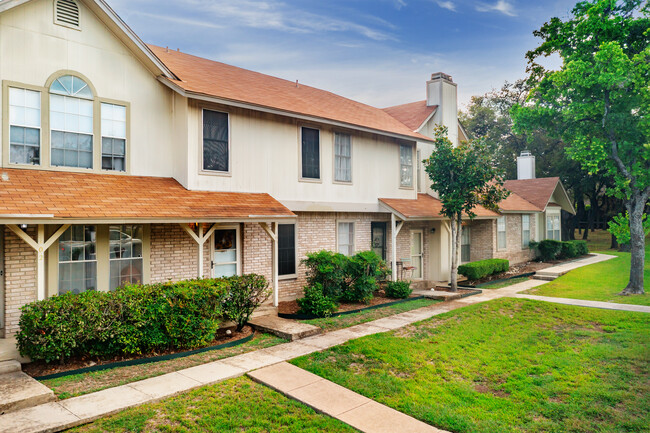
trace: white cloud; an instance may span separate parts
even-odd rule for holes
[[[383,30],[352,21],[306,11],[276,0],[259,1],[249,0],[183,0],[185,4],[203,15],[207,14],[217,19],[222,24],[224,19],[230,26],[245,26],[250,28],[272,30],[291,33],[305,33],[348,32],[355,33],[375,41],[395,40],[395,36]]]
[[[476,4],[476,10],[480,12],[499,12],[509,16],[516,16],[517,14],[512,3],[507,0],[498,0],[495,4],[481,3]]]
[[[436,3],[437,3],[439,7],[450,10],[451,11],[456,12],[456,5],[451,1],[445,1],[437,0]]]

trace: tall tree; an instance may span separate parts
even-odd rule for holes
[[[442,205],[442,214],[451,220],[452,255],[451,276],[451,291],[457,291],[458,266],[460,259],[462,228],[463,214],[472,220],[476,215],[474,209],[479,205],[495,211],[498,207],[498,203],[508,195],[507,191],[502,188],[503,184],[502,172],[496,166],[494,155],[486,144],[484,139],[474,139],[455,147],[448,138],[446,127],[437,127],[435,131],[435,149],[431,155],[425,162],[425,168],[432,183],[431,188],[438,192]]]
[[[515,125],[520,130],[527,130],[542,125],[550,134],[562,138],[568,145],[567,154],[591,173],[606,171],[614,180],[614,185],[608,192],[623,200],[630,216],[631,265],[629,282],[621,294],[644,293],[643,272],[644,268],[645,242],[642,219],[645,206],[650,196],[650,14],[646,0],[590,0],[577,3],[567,21],[555,17],[533,33],[544,40],[539,47],[527,53],[529,64],[529,83],[533,89],[529,98],[532,104],[515,106],[513,110]],[[548,70],[538,63],[539,58],[558,54],[563,61],[560,70]]]

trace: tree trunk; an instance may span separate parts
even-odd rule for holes
[[[616,237],[612,234],[611,233],[611,238],[610,249],[618,249],[619,247]]]
[[[643,227],[643,211],[645,207],[645,201],[640,194],[635,194],[632,198],[626,205],[629,213],[630,235],[631,264],[630,271],[630,278],[627,286],[619,295],[644,294],[644,271],[645,249],[645,235]]]
[[[459,230],[456,217],[451,219],[451,269],[450,284],[450,288],[452,292],[457,292],[458,267],[458,257],[457,250],[456,235]]]

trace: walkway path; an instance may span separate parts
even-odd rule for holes
[[[627,304],[614,303],[610,302],[592,301],[576,299],[541,296],[522,294],[517,294],[513,296],[517,298],[522,298],[542,301],[561,304],[585,307],[598,308],[612,310],[616,310],[638,312],[650,313],[650,306],[646,306]]]
[[[482,294],[429,306],[347,328],[287,343],[205,364],[89,394],[0,415],[0,432],[14,433],[21,432],[54,432],[92,421],[134,406],[159,400],[189,390],[246,374],[251,371],[287,361],[291,359],[342,344],[352,339],[396,329],[465,306],[504,297],[515,296],[520,292],[546,283],[538,280],[528,280],[521,283],[500,289],[484,290]],[[571,262],[572,269],[606,259],[603,254]],[[555,301],[559,298],[549,298]]]
[[[412,417],[379,403],[323,378],[286,362],[277,364],[254,371],[247,374],[254,380],[272,388],[285,395],[301,402],[313,408],[317,411],[338,419],[365,433],[392,433],[398,431],[402,433],[449,433],[429,425]]]

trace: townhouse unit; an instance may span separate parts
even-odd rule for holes
[[[440,204],[427,181],[421,161],[431,153],[434,124],[447,125],[454,143],[467,138],[457,120],[456,85],[448,75],[435,73],[426,85],[427,101],[381,110],[322,90],[161,47],[145,44],[103,0],[0,0],[0,75],[2,104],[0,118],[0,338],[16,334],[22,304],[71,291],[112,290],[126,283],[145,283],[249,273],[264,274],[273,285],[272,303],[301,296],[306,271],[299,262],[308,252],[327,249],[349,254],[371,248],[390,263],[396,278],[405,264],[415,268],[409,277],[424,284],[449,279],[450,226],[440,214]],[[558,181],[544,204],[539,189],[515,182],[503,216],[483,209],[471,224],[463,251],[464,261],[501,255],[524,261],[531,254],[524,243],[511,240],[519,236],[540,239],[553,206],[571,207]]]

